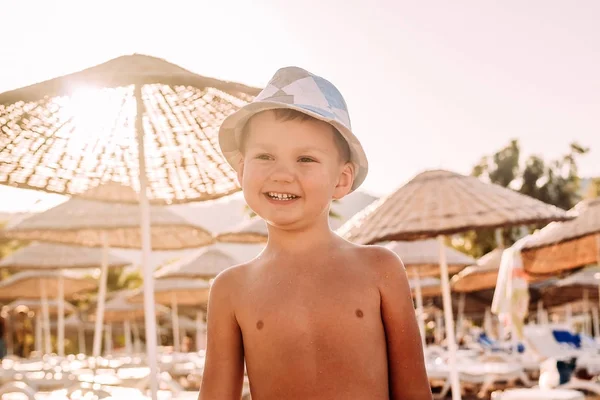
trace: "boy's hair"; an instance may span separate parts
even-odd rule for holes
[[[319,120],[302,112],[293,109],[283,108],[277,108],[279,109],[266,110],[253,115],[245,124],[242,129],[239,148],[242,153],[245,153],[245,144],[251,120],[256,116],[264,112],[270,111],[274,113],[275,119],[281,121],[300,120],[301,122],[313,120]],[[332,124],[331,126],[334,136],[334,142],[343,163],[351,162],[351,154],[348,142],[346,140],[338,130]]]

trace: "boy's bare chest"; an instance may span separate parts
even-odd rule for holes
[[[239,301],[236,316],[245,338],[270,337],[268,340],[290,342],[307,340],[311,341],[348,334],[349,330],[356,332],[363,331],[367,333],[375,326],[379,327],[381,321],[379,291],[366,274],[337,267],[325,266],[320,269],[298,269],[296,274],[279,273],[261,274],[252,279],[242,293],[237,296]]]

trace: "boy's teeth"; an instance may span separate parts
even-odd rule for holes
[[[292,194],[282,193],[272,192],[268,192],[269,197],[280,200],[289,200],[294,199],[298,196],[296,196]]]

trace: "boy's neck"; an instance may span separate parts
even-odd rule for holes
[[[312,253],[321,249],[326,249],[336,242],[341,239],[330,229],[327,219],[324,222],[297,229],[286,230],[268,225],[269,238],[263,254],[269,254],[273,255],[282,254],[295,254],[299,255],[303,254]]]

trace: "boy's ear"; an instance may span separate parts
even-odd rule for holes
[[[240,186],[242,186],[243,179],[244,163],[244,158],[242,157],[240,157],[240,159],[238,163],[237,174],[238,181]]]
[[[338,200],[345,196],[351,191],[354,179],[354,166],[349,162],[343,166],[338,182],[334,190],[333,199]]]

